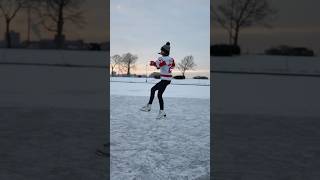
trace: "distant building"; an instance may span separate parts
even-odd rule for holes
[[[40,39],[39,45],[40,49],[55,49],[56,47],[55,41],[50,39],[42,39],[41,41]]]
[[[6,44],[4,40],[0,40],[0,48],[5,48],[6,46]]]
[[[265,51],[265,54],[270,55],[274,55],[291,56],[314,56],[315,54],[313,50],[303,47],[294,47],[283,45],[278,47],[272,48],[270,48]]]
[[[40,47],[40,42],[38,41],[24,41],[23,40],[22,45],[23,48],[32,49],[39,49]]]
[[[98,43],[89,43],[89,50],[98,51],[102,50],[101,49],[101,45]]]
[[[20,33],[14,31],[10,31],[9,34],[11,41],[11,47],[13,48],[17,48],[21,47],[20,37]],[[5,41],[5,46],[6,48],[7,37],[6,33],[4,33]]]
[[[65,35],[60,35],[62,36],[55,35],[54,38],[55,43],[56,47],[56,48],[60,48],[64,49],[65,47],[65,42],[66,40]],[[59,46],[61,47],[58,47]]]
[[[77,50],[81,50],[85,48],[85,44],[83,40],[72,40],[74,41],[69,40],[67,41],[65,41],[65,47],[66,49]]]
[[[38,49],[57,49],[57,36],[53,39],[41,39],[38,41],[30,41],[24,40],[26,41],[21,41],[20,36],[20,34],[13,31],[10,32],[11,42],[11,47],[14,48]],[[104,50],[109,50],[110,44],[109,42],[100,43],[94,42],[84,42],[86,41],[80,39],[78,40],[65,40],[65,36],[62,36],[61,39],[63,42],[62,49],[69,50],[93,50],[97,51]],[[6,40],[1,41],[0,39],[0,48],[6,48],[7,46]]]
[[[105,42],[100,44],[101,48],[101,50],[109,50],[110,48],[110,42]]]

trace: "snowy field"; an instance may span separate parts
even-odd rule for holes
[[[204,80],[186,79],[184,80],[172,80],[171,84],[167,87],[165,92],[164,97],[172,97],[191,98],[210,99],[210,80]],[[149,78],[147,80],[147,84],[145,78],[129,78],[113,77],[109,80],[111,81],[110,86],[111,95],[141,96],[149,96],[151,87],[155,85],[156,83],[160,81],[159,79]]]
[[[203,82],[202,85],[185,85],[191,80],[181,80],[179,85],[174,83],[168,86],[164,94],[165,110],[167,114],[167,120],[155,120],[159,107],[158,100],[156,96],[150,113],[142,112],[138,109],[147,103],[149,92],[155,81],[150,79],[150,83],[140,82],[139,84],[140,79],[129,79],[136,82],[127,83],[128,79],[117,79],[117,82],[111,80],[111,120],[110,124],[111,128],[111,179],[116,180],[164,180],[175,179],[180,180],[203,179],[209,179],[210,167],[210,104],[209,100],[210,96],[209,91],[210,87],[207,82]]]
[[[212,72],[214,95],[213,116],[215,139],[214,143],[213,160],[216,165],[213,174],[216,179],[228,179],[232,180],[245,179],[254,179],[265,180],[276,179],[299,180],[303,179],[318,180],[320,176],[319,170],[320,162],[320,145],[319,141],[320,133],[320,109],[320,77],[314,76],[280,75],[234,73]],[[250,72],[302,73],[314,73],[317,69],[316,58],[294,58],[286,57],[275,59],[269,59],[265,56],[248,59],[244,56],[219,61],[218,67],[225,71],[230,70]],[[285,63],[287,59],[290,68],[295,63],[301,64],[300,68],[285,69]]]
[[[318,180],[320,176],[319,168],[320,164],[320,145],[319,141],[320,133],[320,115],[319,111],[320,103],[319,93],[320,89],[320,78],[310,77],[282,76],[255,75],[233,74],[222,74],[218,73],[214,75],[214,90],[213,119],[215,136],[214,147],[216,147],[213,152],[214,156],[213,160],[216,165],[213,173],[216,179],[256,179],[263,180],[278,179],[299,180],[303,179],[314,180]]]
[[[106,73],[104,68],[84,68],[5,64],[0,64],[0,139],[0,180],[23,180],[27,179],[38,180],[58,180],[62,179],[75,180],[99,180],[108,178],[106,158],[97,157],[95,153],[96,149],[101,147],[106,141],[106,124],[108,107],[105,100],[100,97],[106,97]],[[108,54],[99,52],[50,51],[30,50],[5,50],[1,49],[0,62],[44,63],[53,64],[66,62],[72,64],[79,64],[90,61],[91,64],[103,65]],[[66,58],[61,60],[61,53]]]
[[[211,57],[215,69],[211,75],[214,82],[213,86],[214,90],[214,112],[226,114],[245,114],[273,116],[308,117],[320,117],[319,105],[320,99],[319,93],[320,91],[320,76],[317,75],[316,70],[320,71],[320,61],[319,57],[307,57],[251,56],[240,56],[238,57]],[[301,64],[300,69],[304,69],[303,74],[299,74],[298,65],[296,68],[286,71],[284,67],[286,60],[289,66],[294,68],[293,64]],[[260,74],[249,74],[252,72],[267,72]],[[276,68],[280,69],[283,67],[282,71],[276,71]],[[229,73],[229,71],[235,71],[235,73]],[[306,76],[306,74],[312,75],[314,76]],[[271,74],[273,73],[281,73],[279,74]]]

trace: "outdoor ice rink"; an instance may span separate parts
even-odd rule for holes
[[[158,99],[155,97],[151,112],[142,112],[138,109],[147,102],[150,88],[152,87],[153,83],[134,83],[132,79],[130,83],[122,82],[111,82],[111,121],[110,125],[111,145],[111,179],[152,179],[156,180],[169,179],[200,179],[205,177],[209,177],[210,169],[210,117],[209,90],[210,86],[206,85],[209,81],[194,85],[180,85],[174,84],[167,87],[168,88],[164,94],[165,108],[167,115],[167,120],[156,120],[155,118],[159,109]],[[141,82],[141,79],[135,79],[136,82]],[[153,82],[160,81],[150,79],[149,81]],[[129,81],[127,78],[121,81]],[[196,83],[192,81],[188,83]],[[120,95],[121,91],[124,94]],[[191,91],[184,91],[188,89]],[[185,97],[178,97],[184,95]]]

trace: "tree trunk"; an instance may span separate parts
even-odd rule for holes
[[[56,43],[56,45],[58,49],[62,49],[63,47],[64,41],[63,32],[64,22],[63,11],[64,7],[62,3],[59,8],[59,13],[57,25]]]
[[[27,22],[28,20],[27,27],[27,46],[29,46],[31,39],[31,29],[30,31],[31,27],[31,8],[29,4],[27,11]]]
[[[128,68],[127,75],[130,76],[130,63],[128,63],[127,70]]]
[[[238,25],[235,29],[234,41],[233,44],[234,46],[238,46],[239,30],[240,30],[239,26]]]
[[[7,48],[11,48],[11,43],[10,28],[10,22],[11,22],[8,18],[6,21],[6,42]]]
[[[114,68],[115,67],[111,66],[111,76],[115,75],[114,74]]]
[[[229,36],[229,44],[231,45],[233,42],[233,38],[232,31],[230,31],[228,32]]]

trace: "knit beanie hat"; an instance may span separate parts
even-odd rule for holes
[[[164,51],[165,52],[165,56],[166,54],[168,56],[170,53],[170,42],[167,42],[166,44],[161,47],[161,51]],[[159,54],[160,54],[160,53],[159,52]]]

